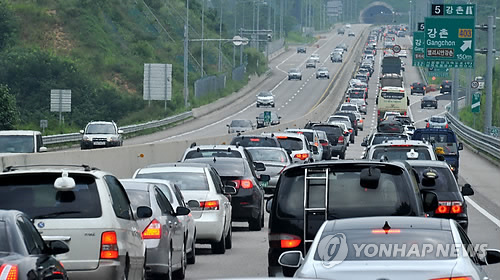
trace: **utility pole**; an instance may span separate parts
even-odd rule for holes
[[[234,23],[234,29],[233,27],[234,33],[235,35],[236,33],[236,22],[237,24],[236,17],[237,19],[236,14],[238,10],[237,7],[237,1],[234,1],[233,4]],[[236,58],[236,45],[233,44],[233,68],[235,68]]]
[[[202,39],[201,44],[201,77],[204,77],[204,42]],[[204,18],[205,0],[202,0],[202,9],[201,28],[201,38],[204,39]]]
[[[260,48],[259,43],[259,38],[260,38],[259,34],[260,26],[259,22],[260,16],[260,2],[257,2],[257,14],[256,33],[257,34],[256,39],[256,48],[258,52]]]
[[[223,11],[223,7],[222,0],[220,0],[219,5],[220,3],[220,14],[219,33],[219,39],[221,40],[222,38],[222,29]],[[218,64],[218,72],[220,73],[222,70],[222,42],[223,41],[219,41],[219,45]]]
[[[279,36],[281,40],[283,37],[283,17],[284,9],[284,5],[283,1],[285,0],[279,0],[280,2],[280,17],[279,21],[280,19]]]
[[[188,108],[188,98],[189,94],[188,81],[188,61],[189,57],[188,56],[189,38],[188,34],[189,18],[189,0],[186,0],[186,23],[184,29],[184,102],[185,108]]]
[[[494,64],[494,31],[493,33],[495,20],[496,13],[495,16],[488,16],[487,31],[488,36],[487,43],[487,58],[486,56],[487,64],[485,85],[486,89],[486,104],[484,130],[485,133],[489,134],[491,129],[492,123],[492,104],[493,106],[492,91],[493,70]]]
[[[452,91],[451,93],[452,97],[452,105],[451,112],[453,116],[457,117],[458,115],[458,91],[459,83],[458,81],[459,77],[457,68],[453,68],[452,71],[453,78]]]

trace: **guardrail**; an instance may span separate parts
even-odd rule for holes
[[[193,116],[193,111],[189,111],[173,116],[172,116],[159,120],[152,121],[140,124],[130,125],[118,128],[124,131],[122,133],[127,134],[132,133],[148,129],[155,128],[171,124],[176,122],[181,121]],[[67,134],[63,134],[44,136],[42,137],[44,144],[58,144],[63,143],[80,141],[82,136],[80,133],[71,133]]]
[[[446,115],[451,127],[456,134],[462,139],[471,145],[477,150],[494,158],[497,160],[500,160],[500,140],[492,136],[483,133],[473,129],[467,126],[461,122],[447,111]]]

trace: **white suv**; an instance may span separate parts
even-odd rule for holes
[[[111,122],[105,121],[93,121],[88,123],[84,130],[80,130],[80,134],[82,134],[81,149],[87,149],[108,147],[123,146],[123,136],[122,138],[123,131],[117,127],[117,126],[112,120]]]
[[[303,134],[291,133],[262,133],[262,135],[271,135],[271,137],[275,137],[280,143],[281,147],[288,151],[292,159],[293,163],[305,163],[314,162],[313,153],[314,148],[317,152],[317,147],[309,145],[309,141],[307,139]]]
[[[318,161],[322,160],[323,154],[323,147],[320,143],[320,138],[319,134],[317,130],[309,129],[287,129],[283,132],[289,133],[293,133],[302,134],[306,137],[308,141],[310,146],[316,146],[317,148],[317,152],[313,152],[313,157],[314,161]]]
[[[43,146],[43,142],[41,134],[39,131],[23,130],[7,130],[5,131],[0,131],[0,155],[7,155],[13,153],[31,153],[46,152],[47,148]]]
[[[73,280],[102,279],[143,279],[145,272],[145,258],[146,248],[141,236],[136,219],[150,218],[153,210],[148,206],[142,206],[132,210],[129,199],[123,187],[116,177],[106,172],[85,166],[78,167],[72,166],[51,167],[47,169],[26,166],[28,167],[7,167],[0,175],[0,207],[4,209],[15,209],[27,214],[45,241],[61,240],[67,243],[70,249],[69,253],[58,255],[58,260],[63,263],[69,278]]]
[[[430,143],[418,140],[389,140],[377,145],[373,145],[366,150],[365,159],[382,160],[437,160],[433,147]]]
[[[189,201],[194,200],[199,201],[199,207],[191,208],[193,217],[196,225],[196,243],[211,244],[212,253],[221,254],[225,253],[225,249],[230,249],[232,246],[232,239],[231,220],[232,207],[227,195],[235,194],[237,190],[233,187],[224,186],[216,170],[208,164],[182,162],[178,163],[154,164],[137,170],[133,177],[136,178],[146,178],[167,180],[177,185],[180,189],[185,200]]]

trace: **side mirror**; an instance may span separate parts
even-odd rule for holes
[[[429,191],[422,190],[422,195],[424,210],[424,212],[433,212],[437,209],[438,205],[438,199],[436,193]]]
[[[40,147],[39,152],[47,152],[47,147]]]
[[[256,171],[265,171],[266,169],[265,165],[263,164],[265,163],[258,162],[254,162],[254,166]]]
[[[186,207],[178,206],[176,210],[176,216],[181,216],[188,215],[191,211],[190,209]]]
[[[260,176],[259,181],[265,182],[269,182],[270,180],[270,175],[263,174],[261,175]]]
[[[428,119],[425,119],[424,122],[429,122]]]
[[[462,185],[462,189],[461,192],[463,196],[470,196],[474,195],[474,191],[471,186],[471,185],[467,183],[463,187]]]
[[[190,200],[187,202],[187,206],[190,208],[200,208],[200,204],[199,201],[195,200]]]
[[[228,124],[225,125],[228,127],[230,127],[230,125]]]
[[[266,212],[270,213],[272,208],[273,198],[272,198],[268,200],[267,199],[266,206]]]
[[[361,144],[362,147],[367,147],[368,145],[367,141],[365,139]]]
[[[318,154],[319,153],[318,148],[317,146],[312,146],[313,155],[314,154]]]
[[[445,157],[443,155],[439,154],[438,156],[437,154],[437,159],[440,161],[445,161]]]
[[[124,133],[123,130],[119,129],[118,132],[118,134],[123,134]]]
[[[278,260],[278,263],[283,266],[287,267],[298,268],[301,264],[303,260],[302,252],[300,251],[288,251],[281,254]]]
[[[58,240],[54,240],[56,241],[51,241],[47,242],[47,244],[49,251],[48,253],[51,255],[55,255],[62,254],[69,252],[69,248],[67,244],[65,242]]]
[[[149,218],[151,217],[153,213],[151,208],[147,206],[141,206],[139,207],[138,207],[136,212],[139,219]]]
[[[80,130],[80,132],[79,130],[80,134],[84,134],[84,130]]]
[[[279,116],[278,115],[278,119],[281,119],[283,117]]]
[[[500,262],[500,250],[494,249],[486,249],[486,253],[485,260],[487,265],[498,263]]]
[[[458,150],[463,150],[463,143],[459,143],[458,146]]]
[[[227,195],[235,195],[237,192],[236,188],[232,186],[225,186],[223,189],[223,193]]]

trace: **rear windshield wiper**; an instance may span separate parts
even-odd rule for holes
[[[39,215],[32,217],[32,220],[36,219],[51,218],[59,217],[59,216],[67,214],[74,214],[81,213],[81,211],[58,211],[60,212],[56,212],[40,215]]]

